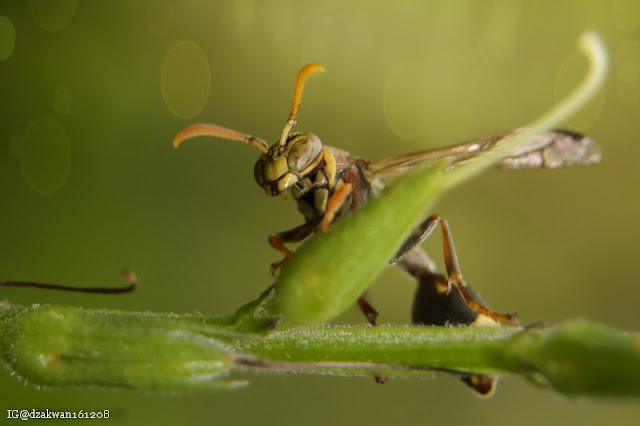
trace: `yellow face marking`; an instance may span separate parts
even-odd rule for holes
[[[332,154],[325,148],[323,148],[323,154],[325,162],[324,169],[325,169],[328,181],[330,187],[333,188],[335,184],[336,170],[336,165],[335,160]]]
[[[278,191],[283,192],[284,192],[294,185],[298,182],[299,178],[295,175],[293,173],[287,172],[284,176],[280,177],[277,181],[277,185]]]
[[[273,160],[264,162],[264,175],[265,181],[270,182],[276,181],[285,175],[289,170],[288,164],[285,156],[279,156]]]

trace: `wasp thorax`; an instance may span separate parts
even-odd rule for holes
[[[259,158],[254,169],[254,175],[257,183],[271,195],[278,195],[287,191],[304,177],[316,168],[322,162],[322,143],[316,135],[310,134],[295,134],[288,137],[284,145],[277,143],[271,146],[268,151]]]

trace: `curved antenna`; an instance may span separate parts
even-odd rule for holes
[[[177,133],[173,140],[173,146],[177,147],[183,142],[188,139],[199,136],[206,136],[217,137],[225,139],[241,141],[247,143],[256,147],[264,153],[268,152],[268,144],[264,141],[258,138],[233,130],[219,126],[210,124],[203,124],[201,123],[188,126]]]
[[[316,73],[325,71],[325,68],[321,65],[314,62],[303,67],[298,73],[295,81],[293,98],[292,109],[289,117],[285,124],[282,134],[278,143],[281,145],[285,144],[288,136],[297,123],[296,119],[301,102],[303,92],[306,81],[310,76]]]

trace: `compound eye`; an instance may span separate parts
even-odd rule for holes
[[[295,143],[291,148],[287,156],[287,162],[288,166],[291,171],[300,172],[307,168],[311,164],[313,163],[321,152],[322,148],[322,144],[319,138],[313,134],[309,134]]]
[[[263,187],[265,183],[264,174],[264,162],[262,157],[260,157],[256,163],[254,167],[254,177],[259,186]]]

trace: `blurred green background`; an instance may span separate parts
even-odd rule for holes
[[[224,315],[257,296],[272,281],[267,265],[280,257],[267,243],[266,236],[302,222],[292,201],[266,197],[253,180],[252,167],[260,152],[237,142],[201,139],[173,150],[170,139],[185,125],[200,121],[216,123],[273,141],[280,133],[290,107],[293,80],[300,66],[312,61],[324,64],[328,71],[309,82],[297,128],[316,133],[326,142],[369,160],[461,142],[525,124],[543,112],[580,80],[586,63],[576,52],[576,37],[587,28],[599,31],[610,49],[611,70],[604,92],[567,126],[595,137],[604,148],[604,163],[591,168],[504,173],[493,170],[441,198],[436,211],[450,221],[466,279],[500,312],[518,312],[524,323],[584,317],[625,329],[640,330],[638,273],[640,154],[640,3],[636,1],[252,1],[118,1],[36,0],[0,3],[0,278],[84,285],[118,285],[120,269],[130,267],[139,275],[140,289],[125,296],[97,296],[3,288],[1,298],[19,304],[50,303],[132,310]],[[380,387],[370,377],[359,380],[328,377],[248,375],[252,385],[242,390],[169,395],[91,389],[37,391],[4,373],[0,375],[1,409],[111,409],[113,423],[148,424],[210,423],[481,424],[637,424],[640,413],[637,401],[572,400],[537,389],[516,378],[503,379],[494,398],[482,401],[451,376],[431,381],[393,380]],[[385,323],[408,323],[414,282],[391,267],[371,287],[370,296]],[[439,237],[425,244],[434,258],[441,260]],[[338,321],[362,324],[364,318],[354,309]]]

